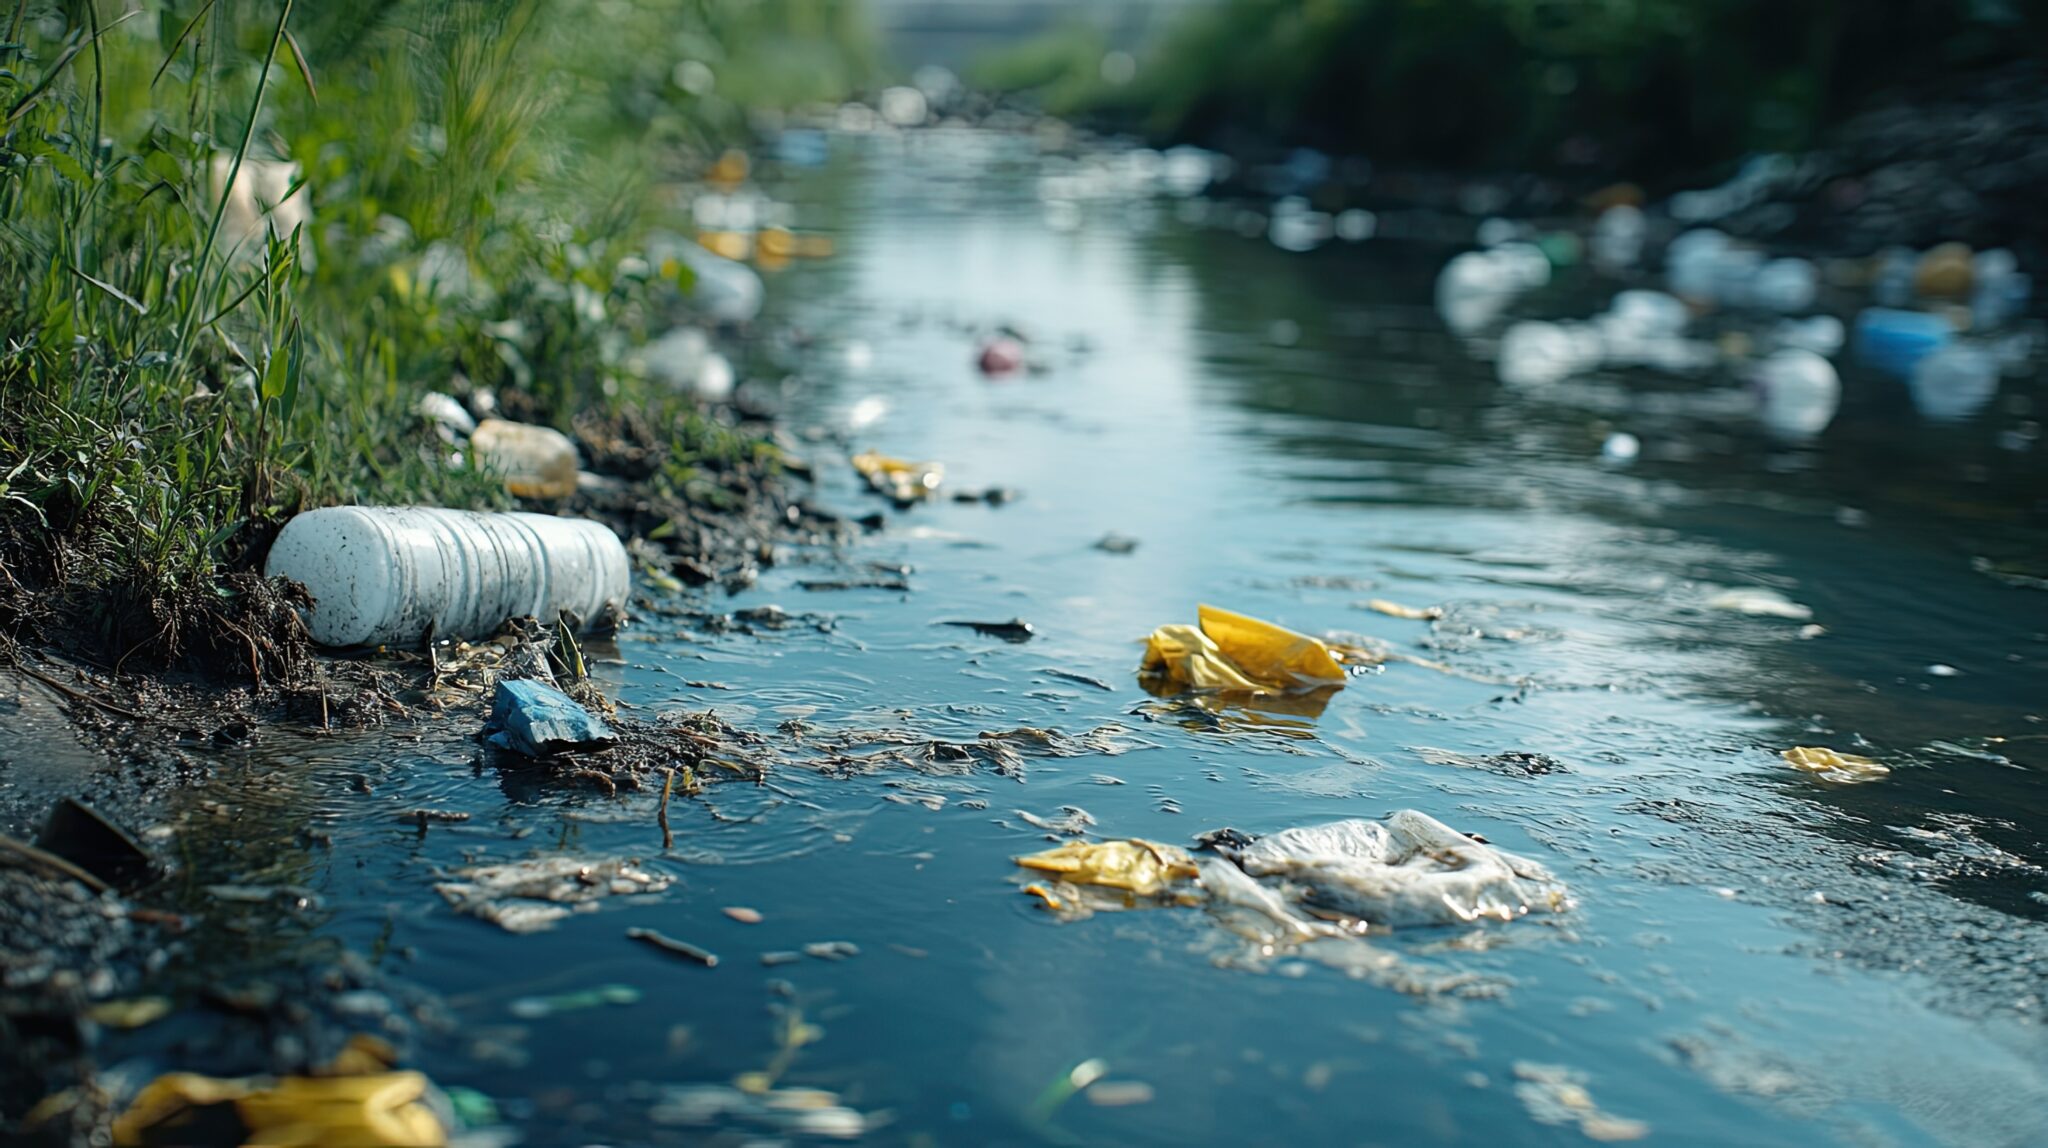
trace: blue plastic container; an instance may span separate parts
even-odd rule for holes
[[[1871,308],[1862,312],[1855,321],[1852,346],[1859,360],[1883,372],[1907,380],[1921,360],[1954,340],[1956,330],[1947,319],[1931,313],[1885,308]]]

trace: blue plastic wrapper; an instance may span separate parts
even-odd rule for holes
[[[498,683],[487,728],[489,744],[532,757],[545,757],[571,750],[604,748],[615,743],[617,737],[603,722],[560,690],[532,680],[503,680]]]

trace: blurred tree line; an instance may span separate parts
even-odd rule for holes
[[[1101,63],[1106,47],[1098,30],[1081,24],[987,60],[976,78],[998,88],[1038,90],[1056,113],[1096,112],[1157,135],[1232,148],[1302,143],[1390,162],[1454,168],[1593,168],[1640,178],[1692,169],[1749,151],[1799,148],[1879,94],[1968,75],[1990,66],[2048,56],[2048,5],[2031,0],[1222,0],[1181,17],[1139,54],[1135,76],[1121,85]]]

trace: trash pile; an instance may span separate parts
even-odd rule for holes
[[[1607,310],[1586,320],[1524,318],[1505,324],[1496,344],[1474,343],[1479,353],[1493,352],[1499,381],[1512,388],[1541,389],[1600,371],[1642,370],[1690,378],[1730,372],[1750,386],[1759,423],[1776,438],[1804,442],[1826,430],[1841,402],[1841,385],[1835,361],[1845,350],[1873,371],[1905,382],[1917,410],[1929,421],[1959,421],[1974,416],[1995,398],[2002,378],[2027,373],[2042,347],[2041,333],[2022,319],[2032,298],[2032,281],[2011,251],[1944,243],[1921,253],[1897,247],[1865,259],[1819,260],[1773,254],[1712,227],[1696,225],[1672,238],[1662,251],[1663,291],[1637,287],[1620,291]],[[1452,257],[1437,276],[1436,307],[1445,326],[1459,336],[1480,337],[1494,330],[1515,302],[1576,261],[1566,245],[1527,242],[1510,226],[1480,232],[1485,248]],[[1609,206],[1592,224],[1589,244],[1596,269],[1639,282],[1650,229],[1641,209],[1626,203]],[[1697,214],[1683,194],[1667,208],[1670,219],[1701,224],[1716,216]],[[1740,179],[1704,196],[1748,197],[1755,191]]]
[[[435,884],[435,888],[455,911],[486,921],[517,935],[544,930],[574,913],[596,911],[602,898],[657,894],[673,885],[673,877],[651,873],[630,858],[594,860],[570,856],[556,856],[509,863],[467,867],[455,874],[456,879]]]
[[[1515,920],[1529,914],[1562,912],[1573,906],[1567,889],[1541,865],[1495,848],[1416,810],[1401,810],[1382,821],[1351,819],[1255,837],[1225,828],[1199,838],[1208,851],[1199,858],[1178,847],[1140,839],[1066,842],[1056,848],[1014,859],[1017,865],[1049,879],[1025,887],[1064,919],[1078,919],[1100,911],[1164,905],[1203,905],[1215,910],[1246,910],[1261,920],[1253,939],[1263,944],[1297,943],[1419,926]]]

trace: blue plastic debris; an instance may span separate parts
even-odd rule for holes
[[[1883,308],[1870,308],[1861,313],[1855,321],[1853,345],[1859,359],[1883,372],[1902,378],[1909,378],[1921,360],[1952,341],[1955,333],[1953,325],[1944,317],[1930,313]]]
[[[486,728],[489,744],[533,757],[543,757],[571,750],[604,748],[615,743],[617,735],[575,700],[553,687],[532,680],[503,680],[497,684],[492,713]]]

